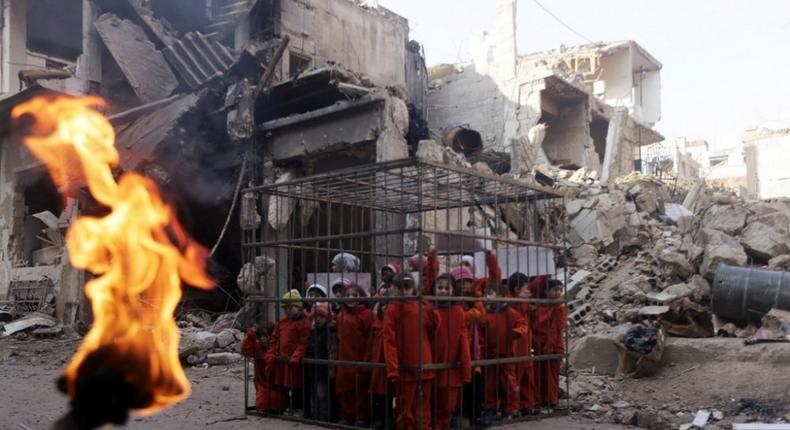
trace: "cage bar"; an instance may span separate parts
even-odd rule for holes
[[[528,340],[545,326],[535,315],[554,315],[567,305],[567,296],[552,299],[514,294],[527,288],[527,282],[542,293],[550,280],[566,280],[566,246],[563,196],[557,190],[465,167],[444,165],[422,160],[403,159],[275,182],[269,166],[253,166],[252,182],[241,194],[254,197],[254,207],[260,218],[258,223],[242,222],[242,262],[256,267],[256,292],[247,295],[246,302],[257,310],[258,321],[283,322],[279,327],[292,327],[300,346],[282,345],[282,335],[269,345],[270,387],[284,402],[277,407],[257,411],[248,398],[256,392],[249,388],[250,377],[245,369],[245,412],[343,428],[393,429],[397,420],[413,420],[416,428],[448,426],[446,408],[448,394],[459,397],[450,415],[458,428],[495,424],[504,420],[533,419],[532,394],[558,392],[557,376],[562,361],[568,382],[567,347],[541,351],[540,343]],[[463,369],[461,362],[440,360],[436,346],[456,342],[465,339],[472,376],[470,381],[445,382],[452,373]],[[384,266],[395,263],[413,280],[415,293],[406,296],[383,273]],[[437,294],[435,275],[454,272],[466,278],[450,296]],[[326,297],[306,298],[309,286],[319,284],[326,290]],[[540,398],[557,412],[568,411],[551,395]],[[319,328],[324,307],[330,307],[335,318]],[[527,281],[511,290],[507,280],[519,273]],[[330,264],[337,255],[351,255],[341,265]],[[527,353],[515,353],[516,339],[526,345]],[[295,289],[298,297],[283,297]],[[449,316],[461,310],[461,320]],[[255,265],[263,257],[269,264]],[[413,346],[414,354],[405,354]]]

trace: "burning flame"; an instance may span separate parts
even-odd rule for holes
[[[213,283],[205,270],[207,251],[187,236],[171,209],[162,199],[155,184],[150,179],[134,173],[126,173],[116,182],[111,169],[119,164],[113,128],[106,118],[93,108],[106,106],[98,97],[38,97],[15,107],[11,114],[15,120],[30,114],[35,120],[31,134],[23,139],[31,152],[46,165],[53,179],[61,189],[72,189],[86,183],[95,200],[110,210],[104,217],[83,216],[73,223],[67,233],[66,241],[70,263],[97,276],[85,285],[85,294],[91,300],[94,324],[65,370],[66,389],[69,396],[74,397],[78,369],[87,357],[98,350],[109,348],[120,355],[127,368],[119,369],[128,383],[144,390],[151,403],[133,406],[142,414],[149,414],[188,397],[191,388],[178,359],[179,334],[173,315],[181,296],[180,281],[205,289],[212,289]]]

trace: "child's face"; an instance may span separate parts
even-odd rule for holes
[[[331,271],[334,273],[340,273],[342,272],[342,268],[340,266],[333,263],[332,265],[331,263]]]
[[[461,281],[462,283],[462,291],[464,295],[470,296],[474,294],[473,290],[472,292],[473,283],[471,280],[465,279]]]
[[[452,296],[451,287],[448,279],[441,279],[437,281],[436,288],[436,295],[442,297]]]
[[[558,286],[554,287],[552,287],[547,289],[546,294],[548,299],[557,300],[555,299],[560,299],[562,295],[562,287]]]
[[[530,298],[532,297],[531,293],[529,289],[525,284],[518,288],[516,292],[518,297],[526,299],[526,298]]]
[[[327,321],[327,317],[323,315],[317,315],[314,317],[315,327],[319,328],[323,328],[326,325]]]
[[[399,290],[402,296],[412,296],[416,295],[416,289],[413,283],[404,283],[406,284],[399,288]]]
[[[485,297],[491,299],[497,298],[499,297],[497,291],[493,289],[486,289],[485,292]]]
[[[383,268],[382,268],[381,272],[382,280],[386,282],[389,282],[394,276],[394,272],[391,268],[387,267]]]
[[[345,290],[344,297],[350,299],[354,299],[359,298],[359,293],[357,289],[355,288],[349,288]],[[349,300],[345,302],[347,306],[352,307],[356,306],[359,302],[355,300]]]
[[[286,308],[286,313],[288,317],[293,317],[297,315],[301,309],[301,308],[295,305],[291,305]]]
[[[314,289],[313,289],[309,291],[307,295],[308,298],[318,298],[322,297],[322,296],[318,290]]]

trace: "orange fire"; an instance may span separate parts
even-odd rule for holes
[[[94,107],[105,107],[104,101],[96,97],[63,97],[53,98],[39,97],[17,106],[11,113],[15,120],[30,114],[35,120],[31,133],[23,139],[31,152],[46,165],[53,179],[62,190],[86,185],[95,200],[110,210],[104,217],[83,216],[71,225],[66,238],[68,254],[72,265],[96,275],[85,285],[85,294],[91,300],[94,324],[65,370],[66,387],[70,397],[74,397],[77,372],[86,357],[100,349],[110,349],[118,353],[126,368],[121,370],[127,383],[144,390],[150,397],[150,404],[135,406],[142,415],[152,413],[188,397],[190,386],[178,359],[179,334],[173,315],[181,296],[181,281],[206,290],[214,286],[204,267],[208,254],[204,248],[192,241],[184,231],[171,208],[162,199],[155,184],[147,178],[133,173],[126,173],[116,182],[111,169],[119,164],[112,125]]]

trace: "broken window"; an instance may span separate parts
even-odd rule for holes
[[[17,228],[17,258],[26,265],[37,265],[48,264],[63,244],[61,235],[57,226],[59,217],[63,208],[63,201],[55,185],[43,168],[31,168],[17,174],[17,198],[15,224]]]
[[[310,68],[312,60],[310,57],[304,56],[291,51],[289,58],[289,76],[292,78],[297,76]]]
[[[598,155],[599,161],[603,164],[606,150],[606,143],[609,124],[608,120],[601,118],[594,118],[590,125],[590,134],[593,140],[595,149]]]
[[[28,50],[42,54],[75,62],[82,52],[82,0],[36,0],[27,2],[27,22],[26,45]]]

